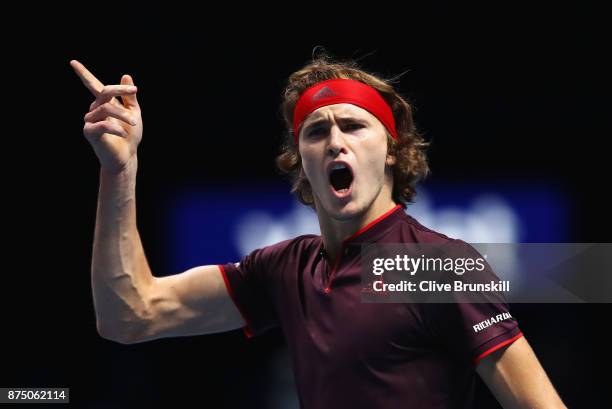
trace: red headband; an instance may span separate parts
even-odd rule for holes
[[[366,110],[376,117],[386,128],[394,139],[398,139],[392,110],[379,93],[372,87],[360,81],[348,79],[330,79],[318,83],[304,91],[297,102],[294,114],[293,128],[294,130],[294,140],[297,146],[299,131],[301,126],[307,115],[308,115],[318,108],[329,105],[343,103],[349,103],[360,107]]]

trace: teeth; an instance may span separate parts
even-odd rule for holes
[[[334,170],[342,169],[346,168],[346,166],[342,164],[337,164],[333,165],[333,166],[331,170],[333,171]]]

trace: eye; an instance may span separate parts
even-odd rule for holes
[[[354,130],[359,129],[365,127],[362,124],[358,123],[350,123],[348,124],[347,124],[346,128],[350,130]]]
[[[316,127],[308,131],[307,134],[308,137],[314,137],[322,133],[324,129],[325,128],[320,127]]]

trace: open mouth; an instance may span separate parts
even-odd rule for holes
[[[333,189],[340,194],[348,192],[350,187],[353,180],[353,175],[351,169],[347,166],[343,164],[339,163],[334,165],[331,169],[329,177],[330,179],[330,183]]]

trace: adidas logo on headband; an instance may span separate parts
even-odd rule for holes
[[[331,97],[336,95],[336,93],[328,87],[326,86],[320,90],[312,97],[312,101],[317,101],[321,99]]]

